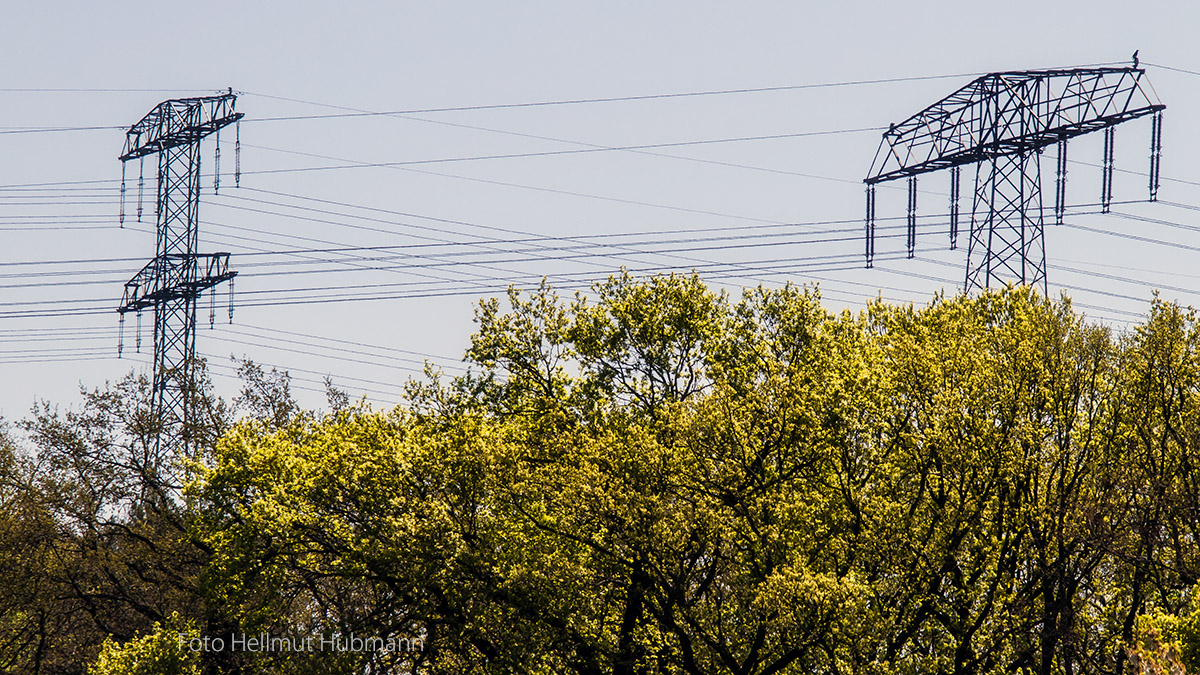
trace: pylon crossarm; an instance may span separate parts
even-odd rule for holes
[[[1165,108],[1144,79],[1144,70],[1129,67],[1003,72],[985,75],[898,124],[892,125],[885,134],[865,182],[871,184],[991,159],[998,156],[1036,151],[1067,139],[1160,111]]]
[[[199,140],[223,127],[238,121],[244,115],[235,111],[236,96],[231,93],[215,96],[167,100],[158,105],[127,131],[124,149],[119,159],[125,161],[142,157],[170,148]]]
[[[122,302],[117,311],[122,314],[154,307],[157,303],[180,298],[197,297],[206,290],[236,276],[237,272],[229,269],[230,253],[174,255],[155,258],[125,284]],[[169,278],[181,279],[173,283],[166,282]],[[204,275],[198,274],[204,268]]]

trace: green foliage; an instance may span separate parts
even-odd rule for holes
[[[200,639],[200,634],[195,625],[182,621],[177,613],[164,623],[155,623],[151,633],[133,639],[122,645],[110,639],[106,640],[96,660],[88,669],[88,675],[200,675],[200,651],[191,649],[187,646],[191,641]]]
[[[1200,653],[1200,612],[1192,599],[1200,570],[1200,328],[1193,313],[1155,301],[1143,326],[1118,336],[1076,314],[1070,303],[1020,288],[933,301],[924,308],[873,303],[862,313],[829,314],[812,288],[751,289],[735,300],[707,289],[695,275],[634,279],[623,273],[574,298],[560,298],[548,285],[479,305],[466,376],[409,383],[410,405],[378,413],[331,390],[329,415],[302,411],[291,401],[287,374],[243,366],[246,387],[232,408],[216,403],[201,457],[148,470],[116,459],[137,456],[136,396],[96,394],[81,414],[42,409],[26,427],[42,453],[0,455],[0,539],[14,543],[2,562],[25,571],[50,561],[49,586],[4,580],[14,599],[0,629],[21,637],[10,661],[30,673],[42,621],[56,620],[76,646],[46,648],[88,656],[111,634],[98,669],[151,649],[156,623],[178,610],[203,635],[238,632],[318,639],[336,633],[400,640],[414,649],[204,654],[198,664],[206,672],[622,673],[1093,674],[1195,670]],[[180,493],[177,468],[195,472]],[[249,414],[232,425],[234,408]]]
[[[192,392],[194,419],[187,430],[199,454],[187,457],[156,454],[153,442],[158,426],[150,412],[150,385],[146,378],[131,376],[105,387],[82,391],[82,403],[64,409],[44,401],[36,405],[30,416],[0,434],[0,565],[5,573],[0,576],[0,669],[5,672],[83,674],[103,647],[116,655],[124,644],[150,634],[175,614],[212,634],[236,629],[227,617],[210,609],[199,582],[211,551],[191,531],[200,509],[185,499],[181,490],[191,466],[206,461],[216,441],[232,424],[235,408],[212,395],[199,362],[199,386]],[[231,665],[223,654],[202,654],[206,672],[216,672]]]
[[[1131,655],[1131,663],[1143,673],[1200,672],[1200,603],[1193,590],[1189,603],[1180,614],[1172,614],[1161,611],[1155,611],[1138,616],[1133,639],[1128,649]]]

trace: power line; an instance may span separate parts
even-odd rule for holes
[[[429,164],[484,161],[586,154],[719,144],[768,140],[774,140],[880,131],[885,127],[862,127],[844,129],[698,140],[632,145],[613,146],[597,145],[578,149],[435,158],[367,163],[360,163],[323,167],[302,167],[290,169],[264,170],[243,172],[249,174],[287,173],[354,168],[371,168],[409,166]],[[245,143],[244,147],[296,155],[295,151]],[[669,155],[657,155],[667,157],[697,161],[712,162],[707,160]],[[538,139],[583,144],[579,142],[537,136]],[[792,172],[780,172],[792,175],[808,175]],[[305,155],[322,158],[327,158],[319,155]]]
[[[225,88],[211,89],[148,88],[58,88],[36,87],[10,88],[0,88],[0,93],[145,93],[168,94],[176,93],[191,94],[203,93],[207,94],[224,92]]]
[[[336,106],[280,96],[249,92],[243,94],[267,99],[342,109],[349,112],[322,114],[248,118],[245,123],[259,123],[308,120],[392,116],[452,112],[544,107],[670,99],[788,91],[969,77],[977,74],[966,73],[925,76],[919,76],[777,86],[606,97],[444,107],[419,108],[403,110],[373,111]],[[196,90],[112,89],[0,88],[0,93],[168,93],[174,91],[192,93]],[[0,135],[69,132],[77,131],[126,130],[124,125],[52,126],[48,127],[0,127]]]
[[[727,242],[738,239],[755,239],[762,235],[744,235],[736,237],[719,237],[650,241],[644,240],[619,242],[623,247],[640,247],[635,253],[639,255],[667,255],[681,251],[701,250],[820,243],[835,241],[850,241],[857,237],[848,237],[828,239],[811,239],[743,244],[726,244],[710,247],[689,247],[670,249],[649,249],[645,247],[682,242]],[[332,252],[369,250],[374,251],[408,249],[418,249],[437,246],[461,246],[473,243],[449,242],[445,244],[415,244],[384,246],[327,248],[323,249],[299,249],[304,252]],[[122,270],[77,270],[57,272],[36,272],[1,276],[20,278],[69,274],[117,273]],[[539,261],[551,260],[605,258],[614,256],[603,253],[576,253],[571,255],[560,255],[552,257],[540,256]],[[450,263],[435,258],[435,262],[384,268],[379,267],[367,268],[371,270],[386,269],[407,269],[446,266]],[[584,241],[574,246],[542,247],[541,251],[575,251],[595,246],[595,242]],[[284,264],[339,263],[344,261],[332,260],[298,261],[294,263],[249,263],[246,268],[264,265],[273,266]],[[31,285],[77,285],[86,282],[51,282],[40,284],[11,284],[7,287],[27,287]],[[414,259],[409,255],[358,259],[368,261],[407,260]],[[476,254],[459,251],[435,254],[439,258]],[[517,259],[485,260],[478,263],[503,263],[522,262],[524,258]],[[803,233],[807,236],[840,232],[848,229]],[[497,240],[488,243],[513,244],[526,240]],[[283,274],[288,272],[263,272],[256,276]],[[301,274],[335,270],[301,270]],[[362,268],[338,268],[344,271],[357,271]],[[533,255],[532,251],[522,251],[522,255]],[[519,251],[507,249],[505,253],[514,253]],[[93,262],[76,260],[58,262]],[[278,252],[287,255],[296,251]],[[593,237],[603,237],[609,235],[589,235]],[[847,222],[843,221],[813,221],[818,222]],[[783,233],[769,236],[785,236]],[[441,279],[448,282],[456,281]]]
[[[1174,67],[1146,62],[1143,62],[1147,65],[1170,71],[1200,76],[1200,72]]]
[[[0,129],[0,135],[13,135],[24,134],[49,133],[106,130],[126,130],[128,127],[120,126],[74,126],[72,127],[44,127],[22,128],[6,128]]]
[[[505,109],[638,101],[788,91],[931,80],[973,77],[982,73],[961,73],[926,76],[915,76],[776,86],[635,95],[496,104],[481,104],[464,106],[423,108],[383,111],[372,111],[299,99],[252,92],[242,92],[249,96],[343,110],[348,112],[319,115],[305,115],[255,118],[255,122],[403,115]]]
[[[339,348],[347,346],[418,356],[436,361],[447,362],[457,362],[457,358],[448,356],[432,354],[394,347],[379,345],[352,340],[333,338],[307,333],[302,333],[271,327],[267,327],[250,324],[240,324],[240,327],[263,333],[278,334],[294,337],[333,343]]]
[[[858,264],[838,264],[840,259],[856,260],[860,254],[847,254],[838,256],[808,256],[809,261],[816,258],[825,260],[818,263],[797,263],[796,258],[785,258],[767,262],[774,264],[752,263],[712,263],[707,266],[712,268],[709,278],[737,277],[748,271],[758,273],[788,274],[793,272],[814,272],[861,269]],[[256,307],[319,303],[430,298],[476,294],[481,291],[500,291],[504,289],[475,282],[465,287],[459,282],[460,286],[455,288],[407,293],[355,294],[336,296],[307,296],[242,303],[240,307]],[[112,310],[86,303],[106,302],[105,298],[0,303],[0,306],[24,306],[34,304],[74,304],[83,306],[59,309],[9,310],[0,311],[0,318],[74,316],[101,314],[111,314]],[[562,288],[580,288],[590,286],[595,279],[594,275],[588,274],[580,281],[577,275],[549,275],[551,279],[565,278],[572,280]],[[491,279],[496,282],[535,283],[546,275],[528,274],[504,279]],[[636,274],[650,274],[681,271],[680,267],[651,267],[628,270]],[[294,292],[301,289],[277,289],[279,293]],[[838,265],[834,267],[812,267],[818,265]],[[702,269],[705,265],[695,265],[693,269]]]

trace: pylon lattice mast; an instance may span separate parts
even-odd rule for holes
[[[236,96],[231,92],[223,95],[169,100],[159,104],[126,132],[125,148],[119,159],[124,163],[157,154],[156,256],[124,286],[124,295],[118,311],[123,324],[125,313],[154,309],[153,413],[160,426],[153,453],[155,463],[190,454],[192,443],[189,434],[195,370],[196,304],[203,292],[232,279],[237,273],[229,269],[229,253],[198,254],[198,212],[200,188],[200,152],[202,139],[241,119],[242,114],[235,111]],[[230,315],[232,319],[232,289],[230,285]]]
[[[1050,145],[1058,146],[1054,215],[1061,224],[1065,208],[1066,140],[1092,131],[1105,130],[1105,150],[1101,207],[1107,213],[1112,197],[1113,126],[1139,117],[1153,115],[1150,181],[1151,202],[1157,197],[1161,143],[1161,104],[1135,59],[1133,67],[1086,68],[992,73],[979,78],[885,132],[867,178],[866,264],[871,267],[874,259],[875,187],[883,182],[904,178],[909,180],[908,247],[910,259],[915,247],[916,177],[921,174],[951,168],[951,249],[957,245],[960,166],[976,164],[964,291],[968,292],[1011,282],[1040,286],[1047,291],[1040,154]]]

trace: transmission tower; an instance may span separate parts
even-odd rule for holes
[[[1044,242],[1041,155],[1048,146],[1057,145],[1054,221],[1061,224],[1065,210],[1067,139],[1103,129],[1105,138],[1100,207],[1108,213],[1112,198],[1114,126],[1145,115],[1153,115],[1150,161],[1150,201],[1156,201],[1159,181],[1162,105],[1134,56],[1133,66],[988,73],[886,131],[867,177],[866,266],[872,267],[875,247],[875,192],[877,184],[902,178],[908,178],[907,257],[915,256],[917,175],[945,169],[950,169],[950,249],[957,248],[959,221],[959,189],[961,166],[976,165],[964,290],[968,292],[1012,282],[1047,287]]]
[[[163,101],[127,131],[122,155],[121,220],[124,224],[125,166],[130,160],[139,160],[138,217],[142,214],[141,198],[145,179],[140,170],[146,157],[157,155],[156,256],[125,284],[120,308],[122,329],[126,313],[135,312],[140,320],[142,310],[154,309],[154,346],[152,412],[160,426],[151,461],[157,464],[170,458],[190,455],[194,444],[189,434],[193,420],[192,401],[195,391],[196,304],[203,292],[237,276],[229,267],[230,253],[197,254],[201,140],[211,134],[217,133],[214,191],[219,185],[219,129],[239,121],[243,115],[235,111],[236,96],[231,92],[221,95]],[[229,310],[232,321],[232,281]],[[240,160],[235,178],[240,180]],[[123,351],[123,334],[118,350]]]

